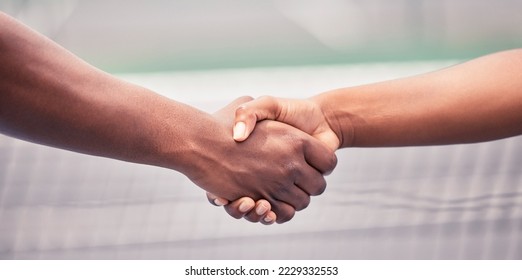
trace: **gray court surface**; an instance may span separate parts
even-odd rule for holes
[[[327,178],[328,188],[322,196],[314,197],[310,206],[286,224],[265,226],[231,218],[222,210],[207,203],[204,193],[181,174],[170,170],[84,155],[32,144],[0,135],[0,259],[522,259],[522,138],[518,137],[481,144],[404,148],[345,149],[337,152],[339,163],[334,173]],[[445,61],[395,64],[377,64],[315,67],[249,69],[127,75],[122,78],[147,86],[163,94],[209,111],[219,108],[236,96],[270,94],[291,97],[306,97],[328,89],[393,78],[432,70],[455,63]]]

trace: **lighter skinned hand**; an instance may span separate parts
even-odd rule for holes
[[[340,140],[328,123],[323,110],[315,100],[311,99],[287,99],[268,96],[264,96],[241,105],[236,111],[233,133],[234,140],[240,142],[246,140],[252,132],[259,121],[266,120],[274,120],[288,124],[297,128],[323,142],[333,151],[337,150],[340,144]]]

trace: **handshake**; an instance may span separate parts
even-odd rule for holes
[[[488,55],[451,67],[425,74],[377,83],[333,90],[302,100],[263,97],[255,100],[241,99],[214,115],[223,121],[227,130],[233,127],[233,137],[236,149],[227,150],[227,155],[209,162],[207,176],[200,176],[194,181],[207,190],[209,201],[216,205],[225,205],[226,211],[232,216],[266,224],[287,222],[298,211],[309,205],[311,196],[322,194],[326,186],[324,176],[332,172],[337,162],[333,151],[347,147],[383,147],[457,144],[490,141],[522,134],[522,80],[519,76],[522,71],[522,49]],[[213,186],[212,175],[222,175],[221,188]]]
[[[203,173],[191,178],[195,183],[208,191],[207,196],[211,203],[218,206],[224,205],[228,213],[235,218],[243,217],[252,222],[260,222],[264,224],[282,223],[290,220],[296,212],[309,206],[311,196],[319,195],[327,188],[324,176],[332,172],[337,162],[334,151],[339,148],[341,131],[335,132],[317,100],[296,100],[264,97],[254,100],[248,97],[241,97],[213,115],[224,124],[222,128],[229,130],[229,136],[231,141],[233,128],[233,139],[237,142],[229,143],[230,148],[218,149],[216,145],[206,145],[204,162],[197,169]]]
[[[299,100],[264,97],[254,100],[246,97],[238,99],[213,115],[164,97],[142,87],[123,81],[88,64],[55,43],[0,11],[0,132],[29,141],[87,154],[164,167],[179,171],[205,190],[211,203],[224,206],[231,216],[265,224],[289,222],[296,212],[307,207],[311,197],[322,193],[326,187],[324,176],[333,171],[337,162],[335,150],[346,147],[375,147],[439,145],[488,141],[522,134],[522,49],[500,52],[434,72],[390,81],[332,90],[307,99]]]

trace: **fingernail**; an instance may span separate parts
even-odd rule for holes
[[[270,217],[268,216],[264,218],[264,221],[268,223],[270,223],[274,220]]]
[[[267,212],[268,208],[264,205],[262,204],[257,207],[256,208],[256,214],[259,215],[263,215]]]
[[[214,204],[218,206],[222,206],[227,204],[227,201],[222,200],[224,199],[217,198],[215,199],[214,200]]]
[[[243,201],[239,206],[239,211],[243,213],[244,213],[250,210],[251,208],[251,207],[247,202]]]
[[[246,126],[244,122],[239,122],[235,124],[233,131],[233,138],[236,140],[238,140],[245,136]]]

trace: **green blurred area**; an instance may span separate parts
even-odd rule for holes
[[[109,72],[139,72],[229,68],[287,66],[298,65],[337,64],[392,61],[455,59],[467,59],[498,51],[522,47],[522,1],[516,0],[487,1],[483,0],[316,0],[179,0],[175,1],[157,0],[146,1],[100,0],[29,0],[23,1],[5,0],[0,3],[1,9],[48,36],[90,63]]]
[[[114,72],[142,72],[211,69],[231,68],[266,67],[339,64],[386,62],[429,60],[467,60],[491,53],[514,48],[521,48],[522,40],[517,42],[505,41],[479,45],[463,46],[459,48],[449,48],[435,44],[412,44],[402,47],[390,48],[371,47],[343,53],[325,52],[327,51],[300,50],[284,52],[280,50],[256,50],[213,53],[212,54],[204,53],[180,56],[173,55],[169,57],[164,55],[156,56],[152,55],[144,58],[130,61],[120,61],[113,63],[96,62],[96,64],[106,70]]]

